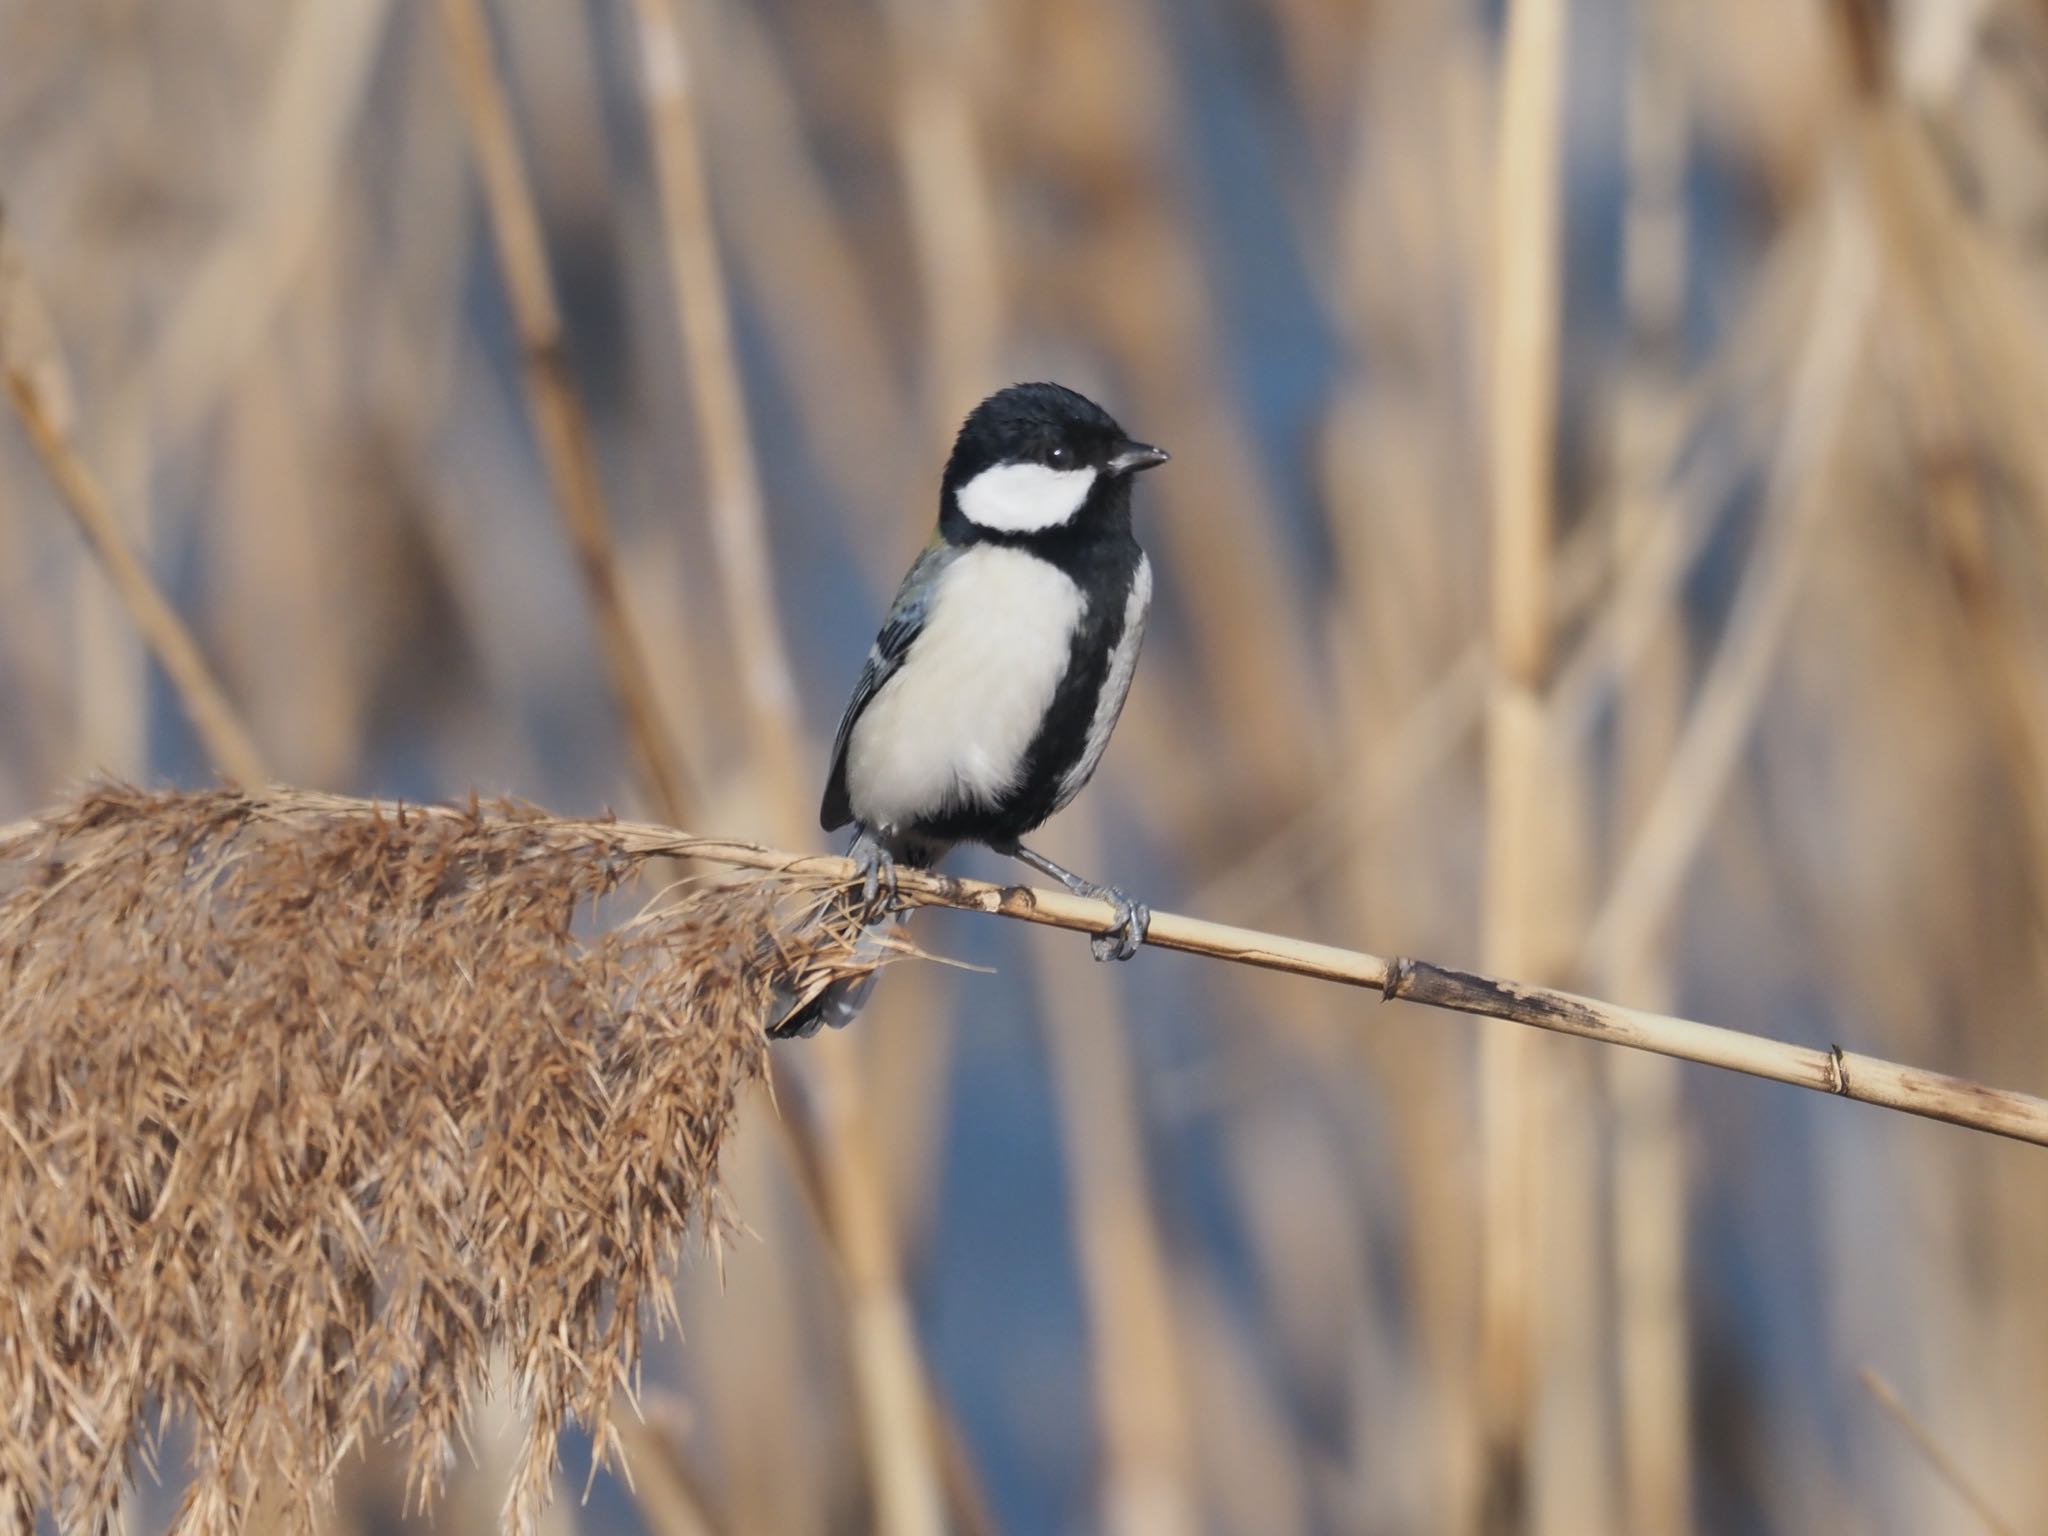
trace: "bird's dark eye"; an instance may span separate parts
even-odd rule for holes
[[[1068,463],[1071,457],[1069,449],[1063,445],[1053,447],[1049,456],[1050,463],[1056,466],[1062,466]]]

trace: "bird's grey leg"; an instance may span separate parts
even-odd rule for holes
[[[1115,887],[1096,884],[1066,869],[1054,861],[1017,843],[996,847],[997,852],[1015,858],[1041,873],[1060,882],[1072,894],[1086,898],[1109,901],[1115,907],[1116,915],[1111,927],[1099,934],[1091,935],[1091,951],[1097,960],[1127,960],[1135,955],[1145,940],[1151,916],[1149,907],[1130,899]]]
[[[849,851],[849,856],[862,872],[862,896],[864,904],[871,914],[896,905],[898,898],[898,888],[896,862],[892,852],[885,842],[864,827],[859,830]]]

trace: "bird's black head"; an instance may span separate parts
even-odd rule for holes
[[[1104,410],[1083,396],[1055,383],[1014,384],[985,400],[970,413],[955,442],[942,483],[941,526],[949,538],[1020,540],[1120,527],[1128,521],[1130,475],[1166,461],[1165,452],[1132,440]]]

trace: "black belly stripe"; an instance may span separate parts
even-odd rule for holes
[[[1026,752],[1024,769],[1012,791],[994,806],[961,805],[919,826],[922,833],[952,841],[1006,842],[1035,830],[1061,805],[1061,782],[1083,756],[1095,711],[1127,619],[1128,598],[1142,554],[1134,538],[1095,541],[1067,552],[1057,561],[1087,597],[1086,609],[1071,641],[1069,664],[1046,716]]]

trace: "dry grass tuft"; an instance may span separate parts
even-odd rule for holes
[[[489,1366],[502,1357],[531,1418],[509,1507],[524,1528],[544,1503],[564,1421],[579,1419],[609,1454],[611,1395],[634,1378],[642,1320],[674,1321],[667,1274],[692,1226],[718,1240],[717,1162],[742,1086],[762,1072],[770,994],[819,986],[854,963],[826,887],[770,875],[722,885],[688,881],[636,915],[601,925],[599,909],[651,856],[608,839],[602,823],[557,823],[514,807],[427,812],[115,787],[100,789],[0,842],[0,1263],[0,1510],[25,1527],[39,1508],[73,1530],[110,1519],[135,1454],[153,1468],[168,1422],[186,1425],[191,1463],[179,1531],[237,1530],[258,1497],[303,1529],[348,1451],[387,1434],[405,1449],[415,1499],[431,1496]]]

